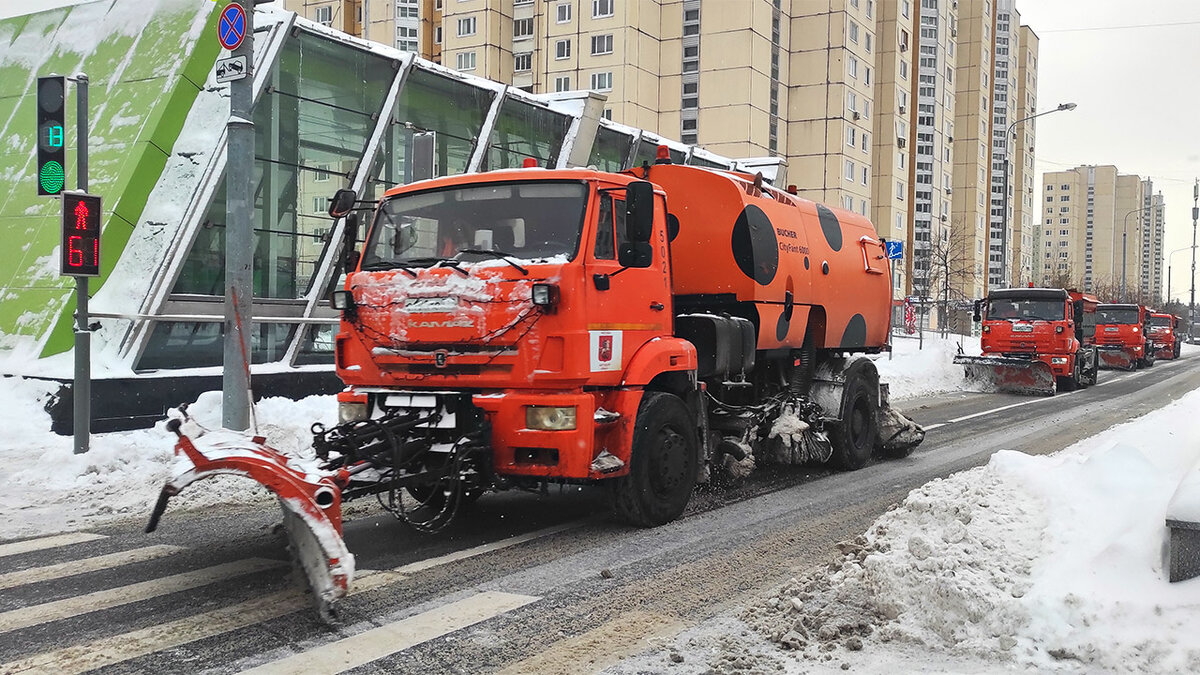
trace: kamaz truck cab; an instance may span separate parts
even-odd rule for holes
[[[1150,311],[1147,307],[1136,304],[1107,303],[1098,306],[1096,337],[1102,367],[1118,369],[1132,370],[1151,367],[1156,359],[1148,334]]]

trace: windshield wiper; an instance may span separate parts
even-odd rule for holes
[[[374,271],[396,269],[400,269],[411,277],[415,278],[417,274],[402,263],[395,261],[384,261],[380,260],[362,265],[361,269],[365,271]]]
[[[515,262],[510,258],[515,256],[514,254],[502,251],[473,248],[458,249],[459,254],[465,253],[487,255],[503,260],[520,272],[525,276],[529,274],[528,270]]]

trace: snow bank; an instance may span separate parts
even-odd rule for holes
[[[839,545],[843,557],[829,567],[783,585],[757,606],[745,610],[741,618],[760,635],[793,654],[793,665],[846,662],[857,672],[882,672],[875,666],[905,662],[905,670],[939,671],[943,660],[980,659],[995,666],[1088,671],[1200,672],[1200,579],[1170,585],[1165,579],[1166,508],[1178,482],[1200,457],[1200,394],[1198,390],[1169,406],[1046,457],[1000,450],[987,465],[918,488],[856,540]]]
[[[175,438],[161,422],[152,429],[93,435],[89,453],[74,455],[72,437],[49,434],[50,418],[42,407],[58,386],[50,382],[5,377],[0,381],[0,397],[8,403],[0,413],[0,426],[7,431],[0,443],[0,476],[6,488],[0,495],[0,538],[23,537],[84,528],[119,518],[148,515],[171,471]],[[337,413],[333,396],[313,396],[298,402],[280,398],[266,398],[256,405],[259,432],[278,450],[311,457],[311,423],[318,421],[332,425]],[[250,480],[234,477],[220,477],[198,482],[173,499],[171,509],[266,500],[270,495]],[[220,426],[221,392],[202,394],[188,412],[201,424],[212,429]]]
[[[874,358],[882,382],[889,384],[891,397],[895,400],[900,400],[961,390],[967,387],[961,367],[952,363],[960,342],[965,353],[978,354],[981,349],[978,337],[953,335],[943,338],[934,334],[926,334],[922,343],[915,338],[894,337],[892,358],[885,354]]]

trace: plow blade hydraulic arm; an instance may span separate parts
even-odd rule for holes
[[[966,377],[970,380],[994,387],[999,390],[1048,395],[1055,394],[1055,378],[1049,364],[1039,360],[997,356],[971,356],[960,354],[955,356],[953,363],[963,366]]]
[[[341,507],[341,487],[333,474],[287,456],[268,446],[263,438],[224,430],[206,433],[195,441],[181,432],[179,420],[171,420],[167,428],[177,434],[175,475],[164,487],[156,504],[146,531],[151,532],[156,528],[170,498],[195,481],[218,475],[236,475],[248,477],[262,485],[276,496],[282,509],[291,552],[297,565],[305,575],[313,595],[314,604],[323,619],[330,620],[334,603],[346,595],[354,573],[354,560],[342,538]]]

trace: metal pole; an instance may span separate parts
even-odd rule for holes
[[[889,334],[888,341],[890,347],[888,351],[888,359],[892,361],[894,350],[894,342],[893,337],[894,333],[895,295],[895,291],[897,280],[896,270],[892,260],[888,260],[891,267],[891,290],[889,302]]]
[[[1122,244],[1122,269],[1121,288],[1120,301],[1123,302],[1126,300],[1126,256],[1127,224],[1128,214],[1126,214],[1125,221],[1123,225]]]
[[[90,355],[90,334],[88,309],[89,289],[89,277],[76,276],[76,323],[74,331],[73,434],[74,454],[82,454],[88,451],[90,443],[90,410],[91,388]],[[73,79],[76,84],[77,106],[77,188],[86,194],[88,187],[88,75],[79,72]]]
[[[254,126],[252,120],[253,96],[253,3],[247,3],[245,37],[231,56],[245,56],[247,65],[247,76],[230,83],[230,118],[227,124],[227,156],[226,189],[227,196],[225,270],[226,277],[223,352],[223,427],[238,431],[248,429],[251,394],[248,364],[244,363],[244,356],[250,353],[248,331],[251,330],[251,302],[253,295],[253,168],[255,148]]]
[[[1194,185],[1194,206],[1192,211],[1193,221],[1193,235],[1191,269],[1191,284],[1189,310],[1189,335],[1194,328],[1195,320],[1195,289],[1196,267],[1197,225],[1198,218],[1200,218],[1200,179],[1197,179]]]

